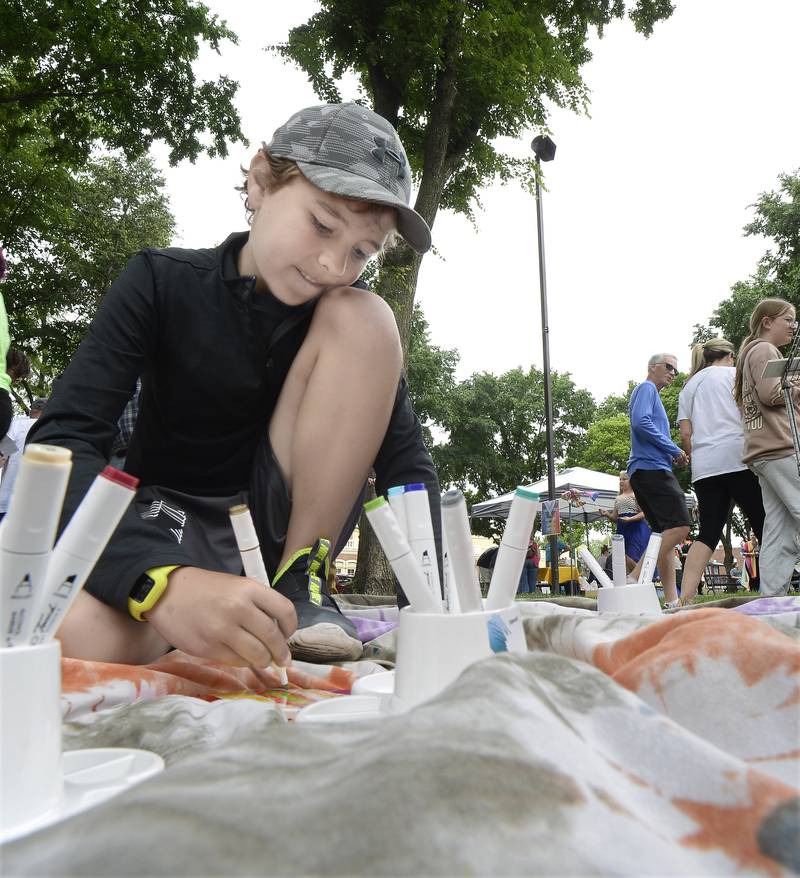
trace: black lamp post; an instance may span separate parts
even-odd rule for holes
[[[547,135],[539,135],[532,140],[531,147],[536,157],[536,168],[535,191],[537,214],[537,224],[542,334],[544,392],[546,423],[546,433],[548,492],[550,500],[556,500],[555,483],[555,472],[553,448],[553,419],[549,346],[549,328],[547,304],[542,199],[540,183],[541,162],[553,161],[557,146]],[[558,536],[554,535],[549,537],[550,547],[551,595],[560,593],[559,569]]]

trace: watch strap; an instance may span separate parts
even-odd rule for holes
[[[128,600],[128,612],[136,621],[145,622],[144,614],[153,608],[162,597],[167,587],[169,574],[182,565],[168,565],[148,569],[135,583]]]

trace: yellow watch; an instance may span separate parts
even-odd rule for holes
[[[137,579],[130,593],[128,601],[128,612],[136,621],[145,622],[144,614],[153,608],[163,595],[167,587],[169,574],[182,565],[173,565],[150,568]]]

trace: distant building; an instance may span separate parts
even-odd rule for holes
[[[345,546],[335,560],[336,573],[340,575],[354,576],[356,570],[359,541],[359,529],[356,527],[347,542]]]

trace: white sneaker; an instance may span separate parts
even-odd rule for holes
[[[680,598],[672,602],[666,601],[663,608],[664,610],[668,610],[677,609],[681,607],[681,603]]]

